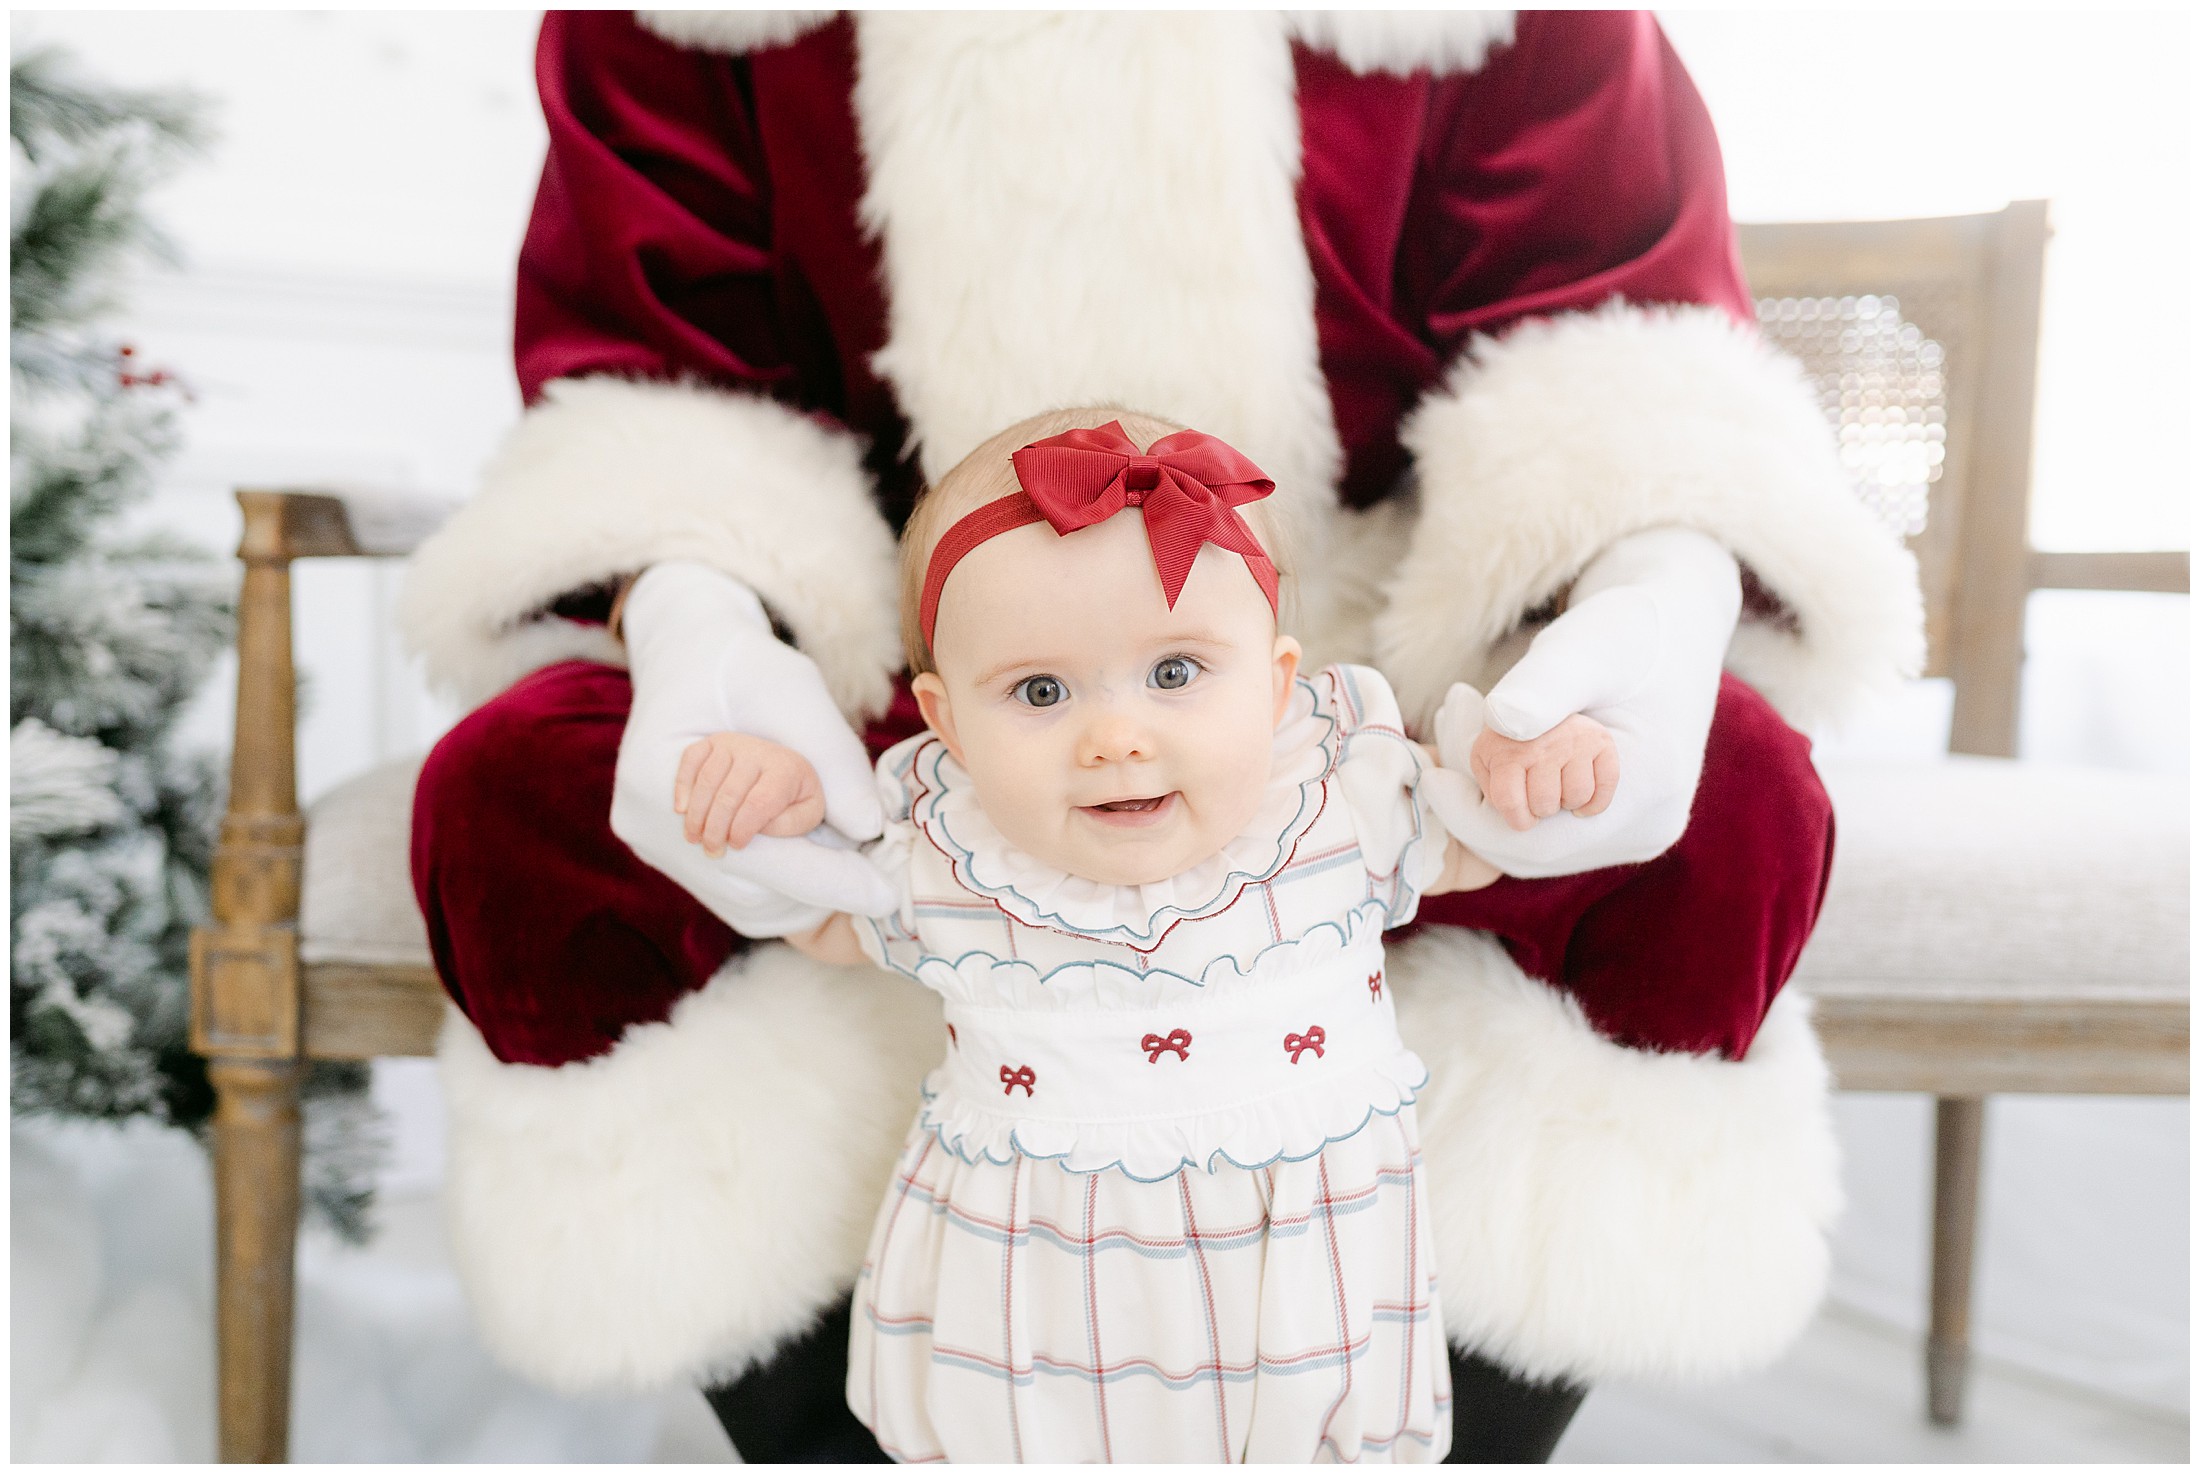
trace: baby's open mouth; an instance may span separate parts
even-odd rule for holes
[[[1157,796],[1114,800],[1098,804],[1083,806],[1082,811],[1104,822],[1119,825],[1133,825],[1156,820],[1170,808],[1176,795],[1172,793]]]

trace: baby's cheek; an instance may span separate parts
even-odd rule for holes
[[[1250,824],[1258,810],[1270,778],[1270,749],[1265,742],[1250,754],[1243,749],[1218,756],[1206,772],[1204,784],[1203,826],[1217,846],[1241,833]]]

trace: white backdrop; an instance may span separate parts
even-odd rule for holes
[[[187,256],[185,269],[145,280],[127,322],[147,361],[177,369],[197,390],[184,453],[164,480],[156,517],[224,549],[234,544],[234,486],[340,476],[462,492],[519,409],[509,370],[510,273],[540,161],[543,131],[532,100],[532,14],[15,13],[14,43],[59,40],[112,81],[193,86],[215,102],[220,141],[156,205]],[[1674,14],[1666,23],[1719,122],[1739,218],[1788,219],[1955,213],[2037,195],[2056,202],[2043,351],[2034,539],[2043,548],[2184,547],[2191,481],[2191,35],[2183,17],[1922,16],[1892,12],[1829,17]],[[2000,1100],[1992,1107],[1976,1335],[1980,1351],[2156,1407],[2187,1407],[2187,1110],[2184,1101]],[[2022,744],[2026,758],[2184,774],[2188,762],[2187,600],[2147,595],[2037,595],[2031,611]],[[317,563],[298,573],[298,637],[313,696],[301,735],[301,788],[308,799],[376,762],[420,749],[454,716],[426,693],[388,633],[398,569]],[[1840,1104],[1852,1205],[1839,1240],[1836,1295],[1856,1309],[1915,1327],[1924,1303],[1930,1107],[1921,1098],[1845,1097]],[[1930,752],[1945,738],[1946,692],[1926,682],[1829,746]],[[384,1077],[402,1128],[395,1186],[428,1184],[439,1171],[434,1105],[411,1061]],[[217,742],[229,715],[226,671],[194,713],[193,730]]]

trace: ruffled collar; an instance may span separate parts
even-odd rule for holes
[[[1069,874],[1011,845],[980,807],[968,773],[936,739],[923,745],[914,768],[924,790],[911,809],[911,820],[951,863],[956,880],[1026,925],[1083,934],[1144,949],[1156,945],[1174,922],[1211,915],[1227,907],[1245,887],[1276,875],[1323,808],[1322,786],[1335,762],[1335,720],[1322,709],[1311,682],[1297,680],[1291,705],[1272,742],[1271,780],[1249,825],[1215,854],[1181,874],[1141,886],[1112,885]]]

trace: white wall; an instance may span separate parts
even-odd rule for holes
[[[192,84],[218,99],[224,139],[158,205],[187,252],[187,270],[147,281],[129,323],[149,360],[174,366],[198,389],[186,451],[164,483],[161,517],[225,548],[236,536],[228,490],[239,483],[341,476],[464,490],[519,408],[508,370],[509,275],[543,147],[532,95],[530,14],[16,13],[15,41],[60,39],[116,82]],[[2185,546],[2190,489],[2190,31],[2180,15],[2093,18],[1872,13],[1837,16],[1673,14],[1666,22],[1722,129],[1736,215],[1760,220],[1956,213],[2035,195],[2056,201],[2043,350],[2034,540],[2048,548]],[[2187,1110],[2183,1101],[1997,1100],[1991,1118],[1976,1340],[1983,1351],[2159,1406],[2187,1401]],[[2028,757],[2184,775],[2188,761],[2186,600],[2153,596],[2057,594],[2034,598],[2022,743]],[[299,573],[300,650],[315,693],[302,738],[301,784],[308,798],[376,761],[420,748],[449,722],[387,634],[396,569],[316,564]],[[1857,1307],[1916,1325],[1923,1303],[1930,1105],[1914,1098],[1846,1097],[1840,1105],[1852,1206],[1839,1240],[1836,1294]],[[1845,739],[1846,746],[1928,752],[1945,737],[1946,695],[1924,684]],[[434,1174],[433,1118],[402,1090],[406,1172]],[[231,698],[220,682],[200,708],[197,731],[222,732]]]

